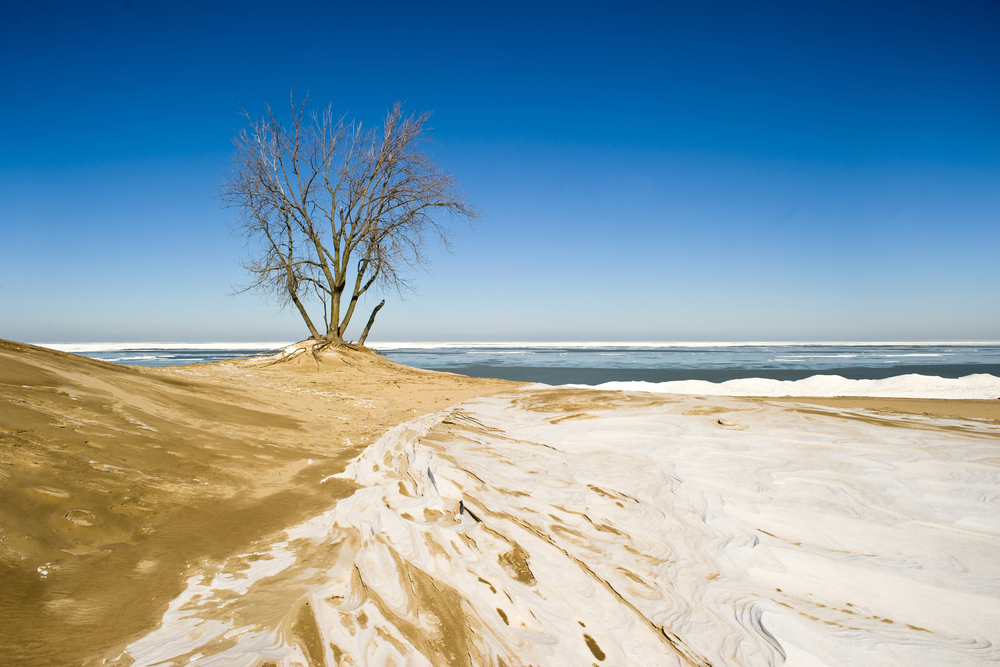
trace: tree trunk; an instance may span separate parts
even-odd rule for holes
[[[362,333],[361,337],[359,338],[358,345],[363,346],[366,340],[370,330],[374,322],[376,316],[379,311],[385,304],[384,298],[373,310],[367,324]]]
[[[304,306],[296,294],[292,292],[291,297],[293,302],[299,311],[309,330],[311,335],[314,340],[320,340],[320,336]]]

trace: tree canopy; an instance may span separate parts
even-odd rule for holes
[[[292,90],[289,116],[281,118],[269,104],[258,119],[243,111],[249,125],[234,137],[233,166],[223,182],[223,199],[238,212],[237,231],[248,240],[249,255],[243,264],[253,279],[242,291],[256,291],[296,306],[313,339],[321,343],[342,343],[361,296],[371,291],[398,291],[409,288],[406,270],[425,264],[424,245],[435,238],[447,246],[448,231],[442,220],[447,217],[478,218],[453,177],[439,168],[423,149],[429,112],[405,114],[401,103],[396,102],[381,125],[369,128],[333,115],[331,105],[318,112],[308,109],[309,95],[298,103]],[[375,307],[358,342],[362,345],[384,300]]]

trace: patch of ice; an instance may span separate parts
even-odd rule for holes
[[[33,343],[37,346],[69,353],[85,353],[138,350],[233,350],[280,349],[290,345],[286,342],[234,342],[196,343],[135,342],[96,342],[94,343]]]
[[[908,374],[877,380],[852,380],[836,375],[817,375],[797,381],[785,381],[762,378],[737,379],[719,383],[697,380],[675,381],[656,383],[639,381],[629,382],[609,382],[591,387],[583,385],[564,385],[569,387],[592,388],[607,390],[636,391],[665,394],[679,394],[711,396],[810,397],[868,397],[946,399],[1000,399],[1000,378],[987,374],[975,374],[955,379],[915,374]]]
[[[667,341],[663,342],[647,341],[626,342],[622,341],[566,341],[544,342],[517,341],[511,342],[398,342],[394,341],[380,342],[369,341],[368,346],[381,350],[414,349],[489,348],[536,348],[540,349],[559,348],[584,349],[595,348],[717,348],[740,347],[789,347],[812,346],[835,347],[880,347],[897,346],[916,347],[939,346],[943,345],[957,347],[991,345],[999,345],[1000,341],[958,341],[913,342],[899,341],[875,342],[814,341],[787,341],[783,342],[767,341]]]

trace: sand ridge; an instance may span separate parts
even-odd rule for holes
[[[966,399],[954,400],[942,399],[838,397],[818,398],[805,397],[793,398],[780,398],[770,397],[761,400],[788,403],[804,404],[839,409],[861,409],[883,414],[906,415],[920,415],[928,417],[940,417],[958,420],[976,420],[1000,423],[1000,399]]]
[[[123,367],[14,342],[0,340],[0,618],[0,641],[7,659],[20,664],[82,664],[152,628],[185,585],[185,574],[200,563],[219,561],[324,509],[355,490],[346,480],[320,481],[339,471],[392,425],[475,396],[517,386],[513,383],[408,369],[364,350],[327,351],[320,362],[310,357],[281,364],[240,361],[161,369]]]

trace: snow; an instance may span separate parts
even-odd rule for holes
[[[718,383],[697,380],[675,381],[658,383],[642,382],[610,382],[597,385],[596,389],[627,391],[638,391],[665,394],[683,394],[707,396],[816,397],[880,397],[946,399],[1000,399],[1000,378],[987,374],[975,374],[953,379],[915,374],[906,374],[878,380],[850,380],[837,375],[817,375],[797,381],[786,381],[758,378],[739,379]],[[584,385],[567,385],[581,387]]]
[[[342,474],[362,486],[355,494],[255,552],[191,575],[188,590],[171,604],[158,629],[127,648],[137,666],[175,660],[193,665],[430,664],[659,665],[987,665],[1000,661],[1000,581],[996,577],[1000,532],[996,508],[1000,478],[996,457],[1000,428],[987,423],[790,408],[732,398],[599,393],[559,387],[534,389],[480,399],[394,427]]]

